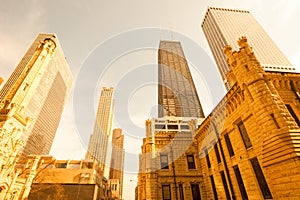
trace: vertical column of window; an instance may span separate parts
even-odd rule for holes
[[[228,134],[225,134],[224,136],[226,144],[230,157],[234,156],[235,155],[234,152],[230,139]]]
[[[251,164],[255,173],[256,178],[258,182],[260,189],[263,195],[264,199],[272,199],[272,196],[267,183],[262,170],[259,163],[257,157],[250,159]]]
[[[195,163],[194,160],[194,155],[187,155],[188,169],[196,169]]]
[[[217,142],[214,146],[214,148],[217,160],[218,163],[221,163],[221,159],[218,146],[218,144]]]
[[[227,200],[231,200],[230,195],[230,194],[227,183],[225,176],[224,171],[221,171],[220,173],[224,189],[226,197]]]
[[[179,190],[180,200],[184,200],[184,196],[183,185],[181,182],[179,185]]]
[[[237,125],[243,141],[246,148],[247,149],[251,147],[252,147],[252,145],[250,139],[248,135],[245,127],[243,121],[242,121],[237,124]]]
[[[162,185],[162,194],[163,200],[171,200],[171,196],[170,185]]]
[[[161,154],[160,157],[161,169],[169,169],[168,158],[168,154]]]
[[[216,200],[218,200],[218,197],[216,188],[214,180],[213,175],[210,175],[210,179],[212,187],[214,198]]]
[[[205,155],[208,168],[211,168],[211,165],[208,153],[208,150],[207,149],[203,150],[205,151]]]
[[[236,165],[234,166],[233,167],[234,171],[238,184],[241,194],[243,200],[248,200],[248,196],[246,191],[242,177],[240,173],[240,171],[237,165]]]

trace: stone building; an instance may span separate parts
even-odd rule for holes
[[[300,107],[300,74],[288,72],[268,72],[264,71],[255,55],[255,51],[249,45],[246,38],[242,37],[238,40],[239,50],[232,52],[231,46],[226,46],[224,50],[230,70],[232,87],[223,99],[201,125],[197,131],[195,138],[198,145],[201,169],[205,188],[201,192],[206,199],[300,199],[299,195],[300,165],[299,155],[300,133],[299,127]]]
[[[143,139],[142,152],[139,163],[138,186],[138,199],[182,199],[183,194],[186,199],[190,199],[200,197],[200,188],[203,187],[203,178],[201,172],[201,164],[197,158],[198,154],[197,144],[193,139],[193,133],[189,127],[189,121],[193,121],[195,127],[200,124],[201,120],[195,120],[191,118],[176,117],[171,116],[163,118],[158,118],[146,121],[146,138]]]

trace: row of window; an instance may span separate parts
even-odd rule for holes
[[[195,183],[191,183],[190,185],[192,194],[192,200],[201,200],[201,196],[200,193],[199,184]],[[163,200],[171,200],[171,189],[170,184],[164,184],[166,185],[162,185],[162,194]],[[182,183],[179,183],[178,187],[179,193],[179,198],[180,200],[184,200],[184,188]],[[177,187],[175,192],[176,192],[178,196],[178,194]]]
[[[160,158],[161,169],[169,169],[168,154],[162,154],[161,153]],[[188,169],[196,169],[194,157],[194,155],[187,155],[187,163]]]
[[[257,158],[255,157],[251,159],[250,158],[250,162],[254,171],[255,175],[256,178],[264,199],[272,199],[272,195],[270,191],[267,183],[259,163]],[[245,187],[244,184],[238,165],[236,165],[232,167],[238,184],[238,186],[242,199],[247,200],[248,198],[247,192]],[[220,174],[225,193],[226,199],[230,200],[231,198],[228,185],[227,182],[224,171],[221,171]],[[214,199],[218,199],[218,195],[213,175],[210,175],[211,186],[213,191]]]

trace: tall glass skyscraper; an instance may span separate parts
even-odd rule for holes
[[[21,122],[25,120],[30,122],[21,136],[21,140],[24,144],[22,150],[23,154],[49,154],[63,110],[64,106],[72,84],[72,75],[59,42],[55,34],[39,34],[27,51],[22,59],[5,84],[0,92],[0,109],[2,114],[12,115]],[[6,119],[1,117],[1,122]]]
[[[228,82],[226,75],[229,70],[223,50],[224,46],[228,45],[232,45],[233,50],[238,50],[237,40],[243,36],[246,36],[249,43],[253,48],[254,52],[265,71],[272,71],[295,72],[295,69],[273,41],[260,25],[250,13],[249,11],[232,9],[209,7],[202,23],[202,28],[222,77],[226,88],[228,89],[231,87]]]
[[[180,42],[174,41],[160,41],[158,56],[158,105],[159,103],[158,117],[170,116],[181,117],[204,117],[203,111],[200,103],[194,83],[182,48]]]
[[[106,159],[107,155],[108,141],[112,131],[112,126],[113,112],[114,106],[113,93],[114,89],[112,87],[110,88],[103,87],[101,91],[101,93],[97,111],[94,127],[93,133],[90,137],[89,143],[88,146],[88,150],[86,154],[86,159],[94,159],[98,161],[101,169],[104,174],[105,167],[109,167],[110,166],[106,166]]]

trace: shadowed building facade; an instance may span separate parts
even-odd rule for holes
[[[223,47],[230,44],[234,50],[238,50],[238,46],[235,42],[242,36],[246,36],[250,45],[255,49],[256,56],[264,70],[267,71],[295,72],[295,69],[266,32],[250,13],[249,11],[232,9],[209,7],[202,22],[202,28],[215,60],[227,90],[231,87],[228,82],[228,79],[234,79],[233,74],[231,73],[226,73],[230,70],[223,52]]]
[[[110,166],[109,179],[111,185],[114,184],[111,188],[113,188],[112,191],[112,197],[114,197],[118,199],[122,199],[123,185],[124,164],[125,153],[124,146],[124,136],[122,133],[122,129],[118,128],[113,130],[112,139],[112,150]]]
[[[58,40],[55,34],[39,34],[27,51],[22,59],[5,84],[0,92],[0,109],[5,110],[14,109],[17,116],[21,118],[27,118],[31,121],[22,135],[21,139],[24,144],[23,153],[28,154],[49,154],[63,110],[64,106],[72,84],[72,76],[63,52]]]
[[[203,111],[200,103],[194,83],[180,42],[174,41],[160,41],[159,49],[158,54],[158,105],[159,103],[158,117],[170,116],[181,117],[204,117]]]
[[[107,152],[109,137],[111,136],[112,128],[113,109],[114,107],[113,93],[114,89],[112,87],[110,88],[103,87],[101,91],[100,99],[99,100],[97,112],[95,121],[93,133],[90,137],[88,148],[88,150],[86,154],[86,159],[94,159],[98,162],[103,173],[104,174],[107,167],[110,167],[106,165]]]

